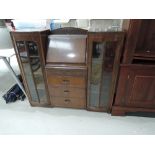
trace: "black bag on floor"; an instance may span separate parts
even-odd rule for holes
[[[21,100],[23,101],[24,100],[26,96],[25,95],[21,89],[18,85],[19,84],[16,84],[12,87],[11,87],[7,93],[3,95],[3,97],[6,102],[6,103],[15,102],[15,101],[20,99]],[[22,82],[21,76],[18,76],[19,80]]]

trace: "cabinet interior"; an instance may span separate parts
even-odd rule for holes
[[[134,56],[145,57],[155,57],[155,28],[154,30],[155,24],[155,20],[151,19],[153,20],[147,19],[149,20],[141,20],[141,22],[138,35],[137,40]]]

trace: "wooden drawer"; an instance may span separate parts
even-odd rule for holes
[[[86,91],[83,87],[83,89],[68,87],[49,87],[50,96],[51,95],[57,97],[67,97],[71,98],[69,97],[76,98],[86,98]]]
[[[59,86],[66,86],[70,87],[85,88],[86,86],[86,81],[84,77],[79,77],[63,76],[58,76],[52,75],[54,76],[49,76],[47,77],[48,81],[48,85]]]
[[[77,68],[73,67],[75,68],[71,67],[73,68],[68,67],[64,67],[52,68],[47,65],[46,66],[46,72],[48,76],[54,76],[52,75],[63,76],[81,76],[79,77],[83,76],[83,77],[87,76],[87,68],[86,67],[82,68],[79,68],[75,67]]]
[[[74,98],[70,98],[56,97],[51,97],[51,102],[53,106],[61,107],[76,108],[85,108],[86,106],[86,99]]]

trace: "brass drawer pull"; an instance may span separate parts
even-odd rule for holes
[[[67,90],[64,90],[65,93],[69,93],[71,91]]]
[[[69,82],[69,80],[62,80],[65,82]]]
[[[64,90],[64,96],[68,96],[69,94],[69,90]]]
[[[63,80],[64,85],[65,84],[69,84],[70,81],[68,80]]]
[[[66,99],[64,100],[66,104],[69,104],[70,103],[70,99]]]

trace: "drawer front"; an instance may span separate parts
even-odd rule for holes
[[[84,77],[76,77],[62,76],[56,76],[52,75],[54,76],[50,76],[46,77],[48,78],[48,83],[49,85],[58,86],[66,86],[70,87],[85,88],[86,86],[86,81]]]
[[[86,108],[86,99],[74,98],[70,98],[56,97],[51,97],[51,102],[53,106],[61,107],[76,108],[83,108],[81,109]]]
[[[66,68],[47,68],[47,65],[46,67],[46,71],[49,76],[51,75],[51,76],[55,75],[60,76],[81,76],[79,77],[83,76],[87,76],[87,69],[86,68],[82,69],[69,69],[68,67]]]
[[[85,98],[86,96],[86,91],[83,87],[83,89],[68,87],[49,87],[49,91],[51,96],[59,97],[63,97],[76,98]]]

